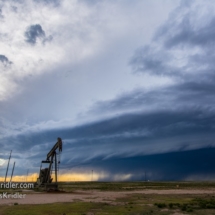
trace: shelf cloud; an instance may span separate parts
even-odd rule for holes
[[[212,0],[175,1],[167,0],[125,1],[46,0],[34,1],[3,1],[0,6],[0,18],[2,22],[0,29],[0,44],[1,48],[0,61],[0,143],[2,151],[0,155],[1,161],[6,160],[11,149],[13,149],[12,159],[16,161],[17,175],[25,174],[27,165],[31,174],[37,173],[40,163],[56,141],[57,137],[61,137],[64,145],[61,160],[62,174],[86,174],[94,168],[98,180],[143,180],[146,172],[150,180],[212,180],[214,175],[211,160],[215,145],[214,139],[215,135],[214,80],[215,56],[214,51],[215,39],[215,6]],[[0,172],[4,175],[4,167]]]

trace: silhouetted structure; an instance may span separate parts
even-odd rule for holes
[[[5,182],[6,184],[7,175],[10,161],[12,152],[12,150],[11,150],[9,158],[7,167],[5,177]]]
[[[10,181],[11,183],[13,175],[15,166],[15,162],[14,162],[12,171]]]
[[[60,158],[60,154],[62,151],[62,142],[61,138],[56,139],[58,140],[57,142],[50,151],[47,155],[47,157],[45,161],[44,159],[41,163],[40,169],[39,176],[37,179],[36,186],[39,187],[45,187],[46,191],[47,190],[51,189],[58,190],[58,183],[57,176],[59,168]],[[49,164],[47,168],[43,168],[42,170],[42,164],[46,164],[44,163]],[[55,182],[53,182],[53,178],[51,178],[52,172],[54,172],[55,178]],[[57,151],[58,148],[58,153]],[[54,162],[54,166],[53,164]]]

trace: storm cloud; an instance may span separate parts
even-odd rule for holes
[[[4,55],[0,55],[0,62],[5,66],[12,64],[12,62],[8,60],[8,58]]]
[[[215,10],[214,2],[210,0],[178,1],[163,1],[165,11],[157,10],[161,3],[154,1],[143,1],[136,0],[132,3],[119,1],[95,1],[91,3],[84,1],[69,2],[65,0],[57,4],[58,1],[42,1],[32,1],[33,6],[42,9],[42,19],[33,7],[25,2],[31,13],[24,12],[30,17],[33,12],[35,20],[28,19],[22,24],[22,28],[16,31],[16,37],[11,36],[9,41],[7,37],[9,30],[0,36],[0,42],[5,48],[4,55],[0,56],[0,64],[10,62],[6,56],[9,56],[15,68],[8,68],[2,77],[6,80],[0,89],[3,98],[0,102],[0,142],[2,150],[1,158],[5,160],[12,146],[20,174],[24,172],[27,164],[31,173],[37,172],[39,166],[59,135],[63,140],[63,152],[61,158],[61,167],[63,172],[88,172],[93,169],[98,173],[106,172],[99,180],[143,180],[146,172],[149,180],[210,180],[215,176],[211,165],[215,144],[215,107],[214,88],[215,74],[214,36]],[[23,56],[10,54],[9,48],[11,43],[22,51]],[[13,92],[10,98],[7,92],[11,83],[16,83]],[[11,17],[18,16],[19,12],[14,15],[5,3],[3,10],[7,10]],[[14,2],[17,11],[23,9]],[[117,177],[119,172],[123,177]],[[47,15],[51,19],[44,19]]]
[[[200,1],[195,1],[187,5],[182,4],[171,13],[170,17],[164,25],[160,27],[155,34],[151,45],[147,45],[137,50],[130,62],[134,70],[134,72],[147,73],[154,75],[165,75],[174,78],[183,79],[183,81],[199,81],[198,78],[200,74],[203,80],[214,78],[214,53],[212,50],[214,46],[214,42],[215,28],[214,30],[215,16],[210,12],[207,17],[201,13],[202,10],[211,6],[210,0],[202,9],[201,6],[202,6]],[[191,10],[195,7],[195,11]]]
[[[45,33],[41,26],[42,25],[36,24],[34,25],[32,25],[28,27],[25,33],[26,41],[27,42],[33,45],[36,44],[37,40],[40,39],[45,39]]]

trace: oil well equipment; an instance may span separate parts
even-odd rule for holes
[[[41,163],[39,174],[39,176],[36,181],[35,186],[39,188],[45,188],[45,190],[58,190],[58,176],[60,160],[60,155],[62,151],[62,140],[59,136],[57,139],[57,141],[47,155],[46,160],[42,160]],[[44,169],[43,165],[47,165],[46,166]],[[54,175],[54,181],[52,177],[52,176]]]

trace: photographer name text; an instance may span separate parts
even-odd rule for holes
[[[0,199],[11,199],[9,198],[16,199],[21,199],[26,197],[26,194],[21,194],[17,192],[18,193],[11,193],[3,192],[5,193],[0,193]]]

